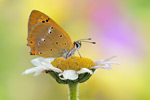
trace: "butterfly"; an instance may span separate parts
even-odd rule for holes
[[[27,44],[30,48],[31,49],[30,54],[33,55],[37,55],[43,57],[51,57],[55,58],[62,57],[66,59],[70,58],[81,46],[81,41],[87,40],[91,40],[91,38],[78,40],[78,41],[73,42],[68,34],[56,23],[49,17],[45,14],[39,11],[35,10],[33,10],[30,15],[28,25],[28,36],[27,40],[28,42]],[[78,52],[80,56],[81,56],[79,52]]]

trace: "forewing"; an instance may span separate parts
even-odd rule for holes
[[[65,51],[70,51],[74,46],[69,36],[65,34],[68,34],[63,32],[60,28],[56,28],[58,27],[52,24],[54,23],[39,23],[35,25],[34,26],[31,31],[28,37],[28,45],[30,46],[31,50],[31,54],[34,55],[34,54],[39,56],[46,57],[62,57]]]
[[[35,10],[34,9],[31,13],[28,24],[28,44],[31,48],[31,54],[35,54],[44,57],[61,57],[64,52],[64,50],[70,51],[74,46],[72,41],[69,35],[57,24],[49,17],[43,13],[39,11]],[[44,40],[46,41],[43,41]]]
[[[50,24],[50,19],[49,21],[50,18],[48,16],[41,12],[36,10],[33,10],[30,15],[28,23],[28,33],[30,33],[31,29],[34,25],[38,23],[42,23],[49,22]]]

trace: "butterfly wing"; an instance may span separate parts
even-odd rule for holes
[[[33,10],[30,15],[28,23],[28,33],[30,33],[31,29],[35,24],[40,23],[50,23],[51,22],[52,24],[52,19],[50,22],[49,18],[50,19],[48,16],[41,12],[36,10]]]
[[[64,53],[66,50],[69,51],[73,48],[74,48],[73,42],[72,41],[68,34],[58,25],[51,19],[46,15],[38,11],[33,10],[30,16],[28,28],[28,45],[29,45],[31,49],[31,53],[32,55],[36,55],[44,57],[62,57]]]

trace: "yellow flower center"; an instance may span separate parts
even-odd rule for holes
[[[67,70],[76,70],[77,71],[83,68],[87,68],[90,69],[90,68],[95,66],[95,63],[90,59],[82,57],[83,58],[77,57],[73,58],[75,57],[71,57],[71,58],[64,60],[64,58],[58,58],[56,59],[52,62],[50,63],[55,67],[61,69],[62,71]]]

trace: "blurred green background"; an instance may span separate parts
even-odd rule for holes
[[[27,42],[27,25],[29,16],[32,10],[38,10],[48,15],[60,25],[71,36],[72,40],[76,40],[91,37],[98,43],[95,45],[84,43],[81,47],[80,52],[84,57],[88,57],[94,60],[99,60],[107,58],[114,55],[119,56],[112,61],[121,63],[119,66],[113,65],[113,70],[109,71],[103,69],[99,69],[86,83],[80,84],[80,100],[150,100],[150,76],[149,72],[150,60],[150,0],[0,0],[0,68],[0,100],[67,100],[68,90],[66,85],[59,85],[53,78],[46,74],[43,74],[37,77],[33,77],[33,75],[22,75],[22,72],[34,66],[30,63],[31,59],[38,57],[36,56],[29,56],[29,47],[26,46]]]

